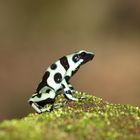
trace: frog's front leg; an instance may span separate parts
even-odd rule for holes
[[[72,96],[72,91],[69,86],[70,85],[66,82],[65,78],[62,82],[62,85],[64,89],[64,96],[69,100],[76,101],[80,100],[79,99]]]
[[[73,86],[69,83],[70,77],[71,76],[65,76],[65,80],[68,86],[72,93],[75,93],[76,91]],[[63,85],[62,87],[64,87]]]
[[[68,84],[69,89],[70,87],[71,93],[75,93],[76,91],[73,86],[69,83]]]

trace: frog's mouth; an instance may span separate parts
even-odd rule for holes
[[[82,64],[88,63],[87,62],[92,60],[94,58],[95,54],[93,53],[86,53],[87,54],[83,57],[83,61]]]

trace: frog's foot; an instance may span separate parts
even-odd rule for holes
[[[57,109],[63,107],[64,107],[65,103],[66,102],[61,102],[63,103],[59,103],[53,104],[53,109]]]
[[[84,100],[88,97],[83,96],[78,98],[79,100],[80,101]]]

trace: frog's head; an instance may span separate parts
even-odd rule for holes
[[[95,55],[94,53],[83,50],[79,51],[78,51],[74,53],[67,56],[68,59],[71,66],[75,65],[76,67],[77,65],[76,69],[79,69],[80,66],[86,63],[91,60],[92,60]]]
[[[91,60],[92,60],[95,55],[94,53],[85,51],[86,50],[81,50],[80,52],[79,50],[79,54],[78,52],[80,59],[83,59],[83,62],[80,64],[84,64]]]

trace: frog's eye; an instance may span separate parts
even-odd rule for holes
[[[76,55],[74,55],[72,59],[75,63],[79,61],[80,57],[77,53]]]
[[[81,55],[83,57],[87,54],[84,52],[82,52]]]

